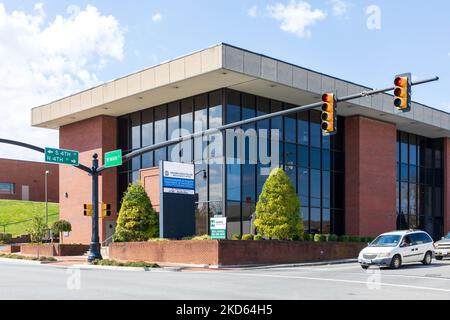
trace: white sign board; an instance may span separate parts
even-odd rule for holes
[[[188,194],[193,195],[195,192],[195,166],[191,164],[178,163],[174,162],[163,161],[162,170],[162,185],[164,193]]]
[[[211,237],[213,239],[226,239],[227,219],[226,217],[215,217],[210,219],[210,223]]]

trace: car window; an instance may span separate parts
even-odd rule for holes
[[[405,235],[407,236],[404,236],[402,240],[401,245],[405,245],[409,246],[413,244],[413,243],[412,239],[410,235]]]
[[[419,245],[424,243],[424,239],[420,236],[422,235],[418,233],[415,233],[411,235],[412,244],[415,245]]]
[[[420,233],[421,238],[422,238],[424,243],[428,243],[433,242],[432,238],[427,234],[425,233]]]
[[[401,238],[401,236],[399,235],[382,235],[378,237],[370,244],[370,247],[396,247],[398,244]]]
[[[450,239],[450,232],[449,232],[446,237],[446,239]]]

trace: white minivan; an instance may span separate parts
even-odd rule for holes
[[[398,269],[402,264],[416,262],[420,262],[426,265],[432,264],[434,245],[432,238],[426,232],[422,231],[409,230],[407,231],[398,231],[385,233],[379,236],[364,249],[359,253],[358,261],[363,269],[367,269],[371,265],[383,266]]]

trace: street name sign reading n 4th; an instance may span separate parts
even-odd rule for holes
[[[49,163],[64,164],[68,165],[77,166],[79,165],[79,152],[75,151],[59,149],[51,148],[45,148],[45,161]]]
[[[122,165],[122,150],[116,150],[111,152],[105,153],[105,168],[108,168],[120,166]]]

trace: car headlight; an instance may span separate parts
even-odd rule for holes
[[[388,252],[386,253],[379,253],[378,256],[380,258],[385,258],[390,257],[390,253]]]

